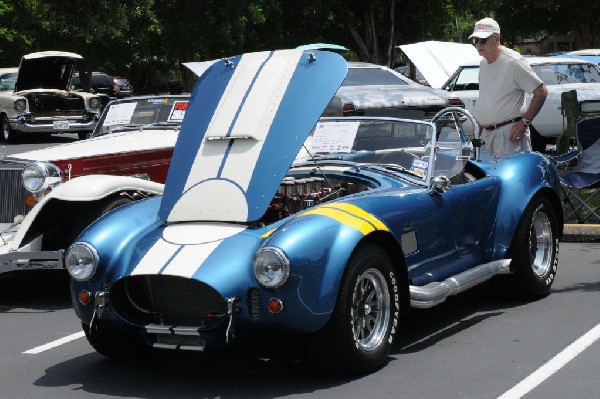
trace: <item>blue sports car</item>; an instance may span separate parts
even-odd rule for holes
[[[411,307],[427,308],[486,280],[505,292],[529,298],[548,295],[557,270],[558,246],[563,227],[557,172],[549,160],[539,153],[521,153],[500,159],[479,153],[481,140],[466,141],[463,126],[477,122],[461,108],[448,108],[429,121],[388,118],[319,118],[346,75],[347,63],[337,54],[324,51],[283,50],[245,54],[213,63],[199,79],[194,90],[173,155],[163,195],[138,201],[114,210],[88,227],[66,253],[65,265],[70,274],[74,309],[93,348],[109,357],[131,356],[152,348],[203,351],[223,351],[274,342],[283,338],[307,343],[307,351],[320,365],[353,374],[370,372],[385,364],[399,328],[406,328],[401,319]]]

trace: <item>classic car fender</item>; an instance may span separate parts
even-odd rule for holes
[[[542,191],[555,205],[559,227],[559,236],[562,235],[563,221],[562,208],[557,194],[560,190],[560,183],[557,172],[548,158],[538,152],[524,152],[499,160],[494,171],[491,173],[501,180],[502,188],[497,210],[496,240],[494,260],[503,259],[510,244],[518,223],[525,209],[534,196]],[[486,172],[490,172],[489,168]]]
[[[19,250],[24,237],[35,222],[38,216],[49,202],[54,199],[63,201],[67,207],[68,203],[79,202],[89,202],[91,207],[94,207],[93,203],[114,194],[122,192],[134,192],[138,191],[148,194],[155,195],[162,194],[164,185],[156,182],[144,180],[138,178],[127,176],[95,175],[88,175],[73,179],[58,186],[54,189],[33,207],[31,211],[25,216],[11,242],[10,250]]]
[[[269,237],[261,247],[278,247],[289,257],[293,277],[301,281],[292,293],[300,298],[296,304],[306,309],[293,309],[293,314],[307,310],[314,315],[319,315],[318,324],[315,324],[315,330],[325,324],[335,305],[342,277],[351,256],[360,243],[372,234],[379,232],[389,232],[388,228],[376,217],[349,203],[334,202],[309,209],[296,215],[293,219],[268,233]]]

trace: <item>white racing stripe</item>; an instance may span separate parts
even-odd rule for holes
[[[21,353],[25,354],[38,354],[45,351],[49,350],[64,344],[83,337],[86,335],[82,330],[81,332],[76,333],[59,339],[43,345],[34,348]]]
[[[515,386],[500,396],[498,399],[514,399],[521,398],[555,373],[590,346],[600,338],[600,324],[598,324],[547,362]]]

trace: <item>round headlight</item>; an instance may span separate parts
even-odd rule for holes
[[[25,166],[22,172],[23,186],[24,184],[25,189],[33,193],[41,192],[47,189],[51,185],[55,184],[61,180],[60,175],[60,170],[53,164],[42,162],[34,162]]]
[[[98,254],[94,247],[86,243],[76,243],[71,245],[67,251],[65,257],[65,266],[68,272],[73,279],[80,281],[88,280],[93,276],[97,268],[98,262]]]
[[[14,101],[14,109],[20,112],[25,111],[26,107],[26,101],[24,98],[20,98]]]
[[[89,106],[93,109],[101,108],[100,107],[101,105],[101,101],[99,97],[91,97],[89,100]]]
[[[283,285],[288,279],[290,272],[290,267],[289,260],[286,256],[283,251],[277,248],[266,247],[260,250],[255,256],[253,262],[253,268],[255,276],[259,283],[266,288],[277,288]]]

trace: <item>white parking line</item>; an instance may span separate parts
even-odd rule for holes
[[[515,399],[520,398],[532,390],[555,373],[600,338],[600,324],[598,324],[542,366],[511,389],[501,395],[498,399]]]
[[[21,353],[25,354],[37,354],[51,349],[77,339],[84,337],[85,333],[82,331],[59,339],[43,345],[34,348]]]

